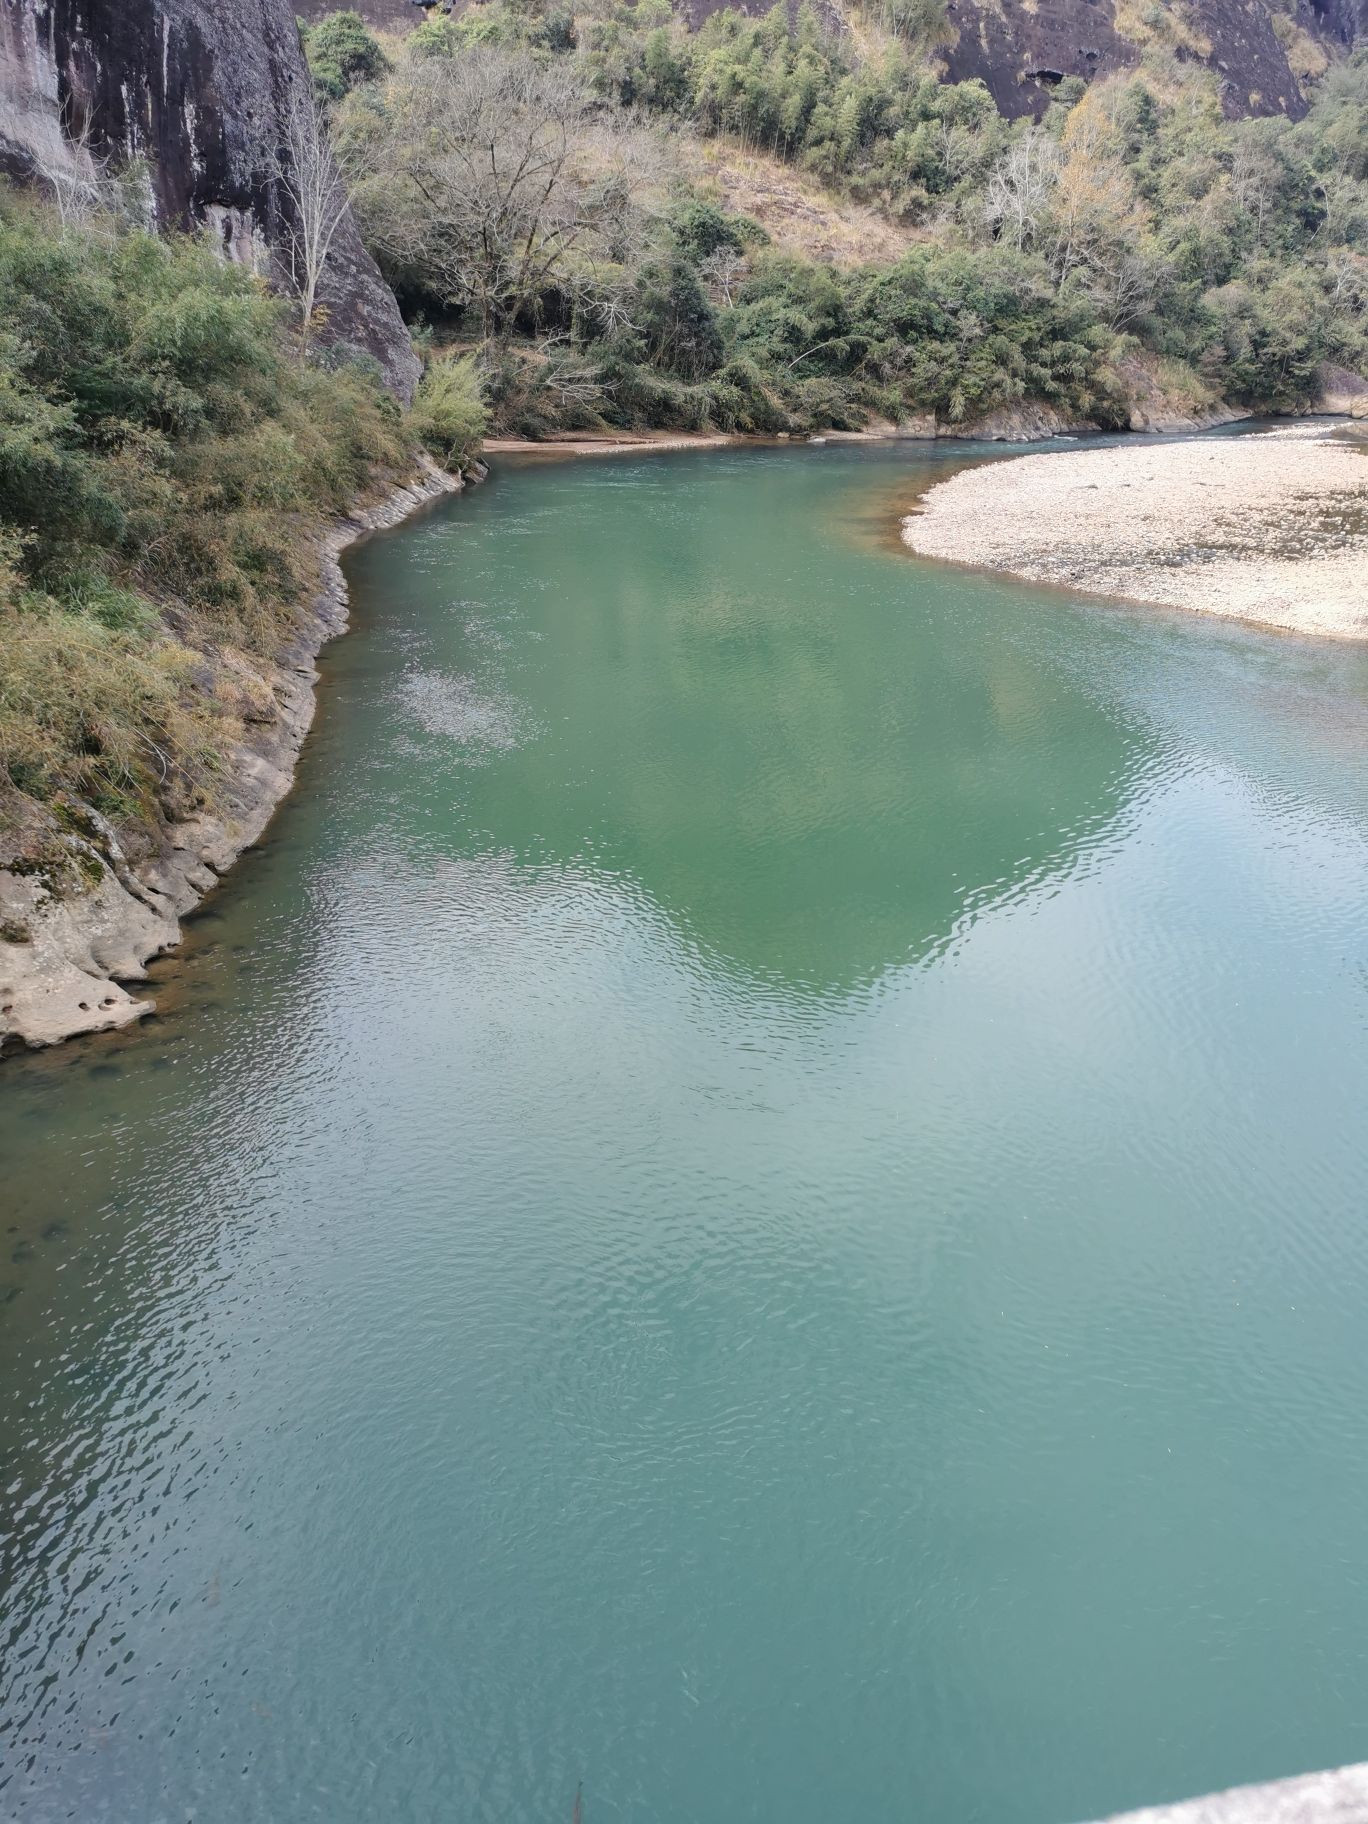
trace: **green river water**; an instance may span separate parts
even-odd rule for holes
[[[145,1028],[0,1068],[1,1817],[94,1824],[569,1824],[581,1783],[583,1824],[1044,1824],[1368,1755],[1368,659],[1363,652],[1078,599],[914,561],[895,542],[896,513],[949,457],[906,448],[760,449],[518,469],[352,554],[353,632],[326,655],[318,724],[283,813],[156,975],[162,1014]]]

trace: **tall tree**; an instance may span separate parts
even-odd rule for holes
[[[321,104],[311,91],[300,86],[293,91],[286,106],[277,158],[277,183],[287,202],[285,255],[287,277],[299,301],[301,353],[307,353],[318,305],[319,291],[338,234],[350,207],[352,186],[346,162],[331,147]]]

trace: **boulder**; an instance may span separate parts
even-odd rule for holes
[[[1316,415],[1343,416],[1359,419],[1368,418],[1368,379],[1353,371],[1326,363],[1320,370],[1318,395],[1312,410]]]

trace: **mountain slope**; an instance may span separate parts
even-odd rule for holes
[[[949,44],[940,59],[950,80],[983,79],[1002,113],[1010,117],[1043,114],[1053,89],[1066,77],[1092,78],[1135,66],[1149,48],[1169,49],[1181,60],[1207,66],[1220,78],[1224,110],[1231,117],[1283,115],[1299,119],[1306,110],[1305,82],[1325,69],[1327,60],[1368,35],[1368,0],[946,0]],[[371,25],[391,31],[410,29],[425,16],[414,0],[357,0],[356,8]],[[725,5],[756,16],[768,10],[767,0],[675,0],[694,27]],[[336,9],[336,0],[302,0],[300,16],[313,21]],[[835,21],[842,15],[840,0],[827,0],[819,10]],[[481,0],[453,0],[447,9],[458,15]]]

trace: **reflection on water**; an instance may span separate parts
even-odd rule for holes
[[[863,532],[870,499],[908,500],[943,456],[829,447],[516,471],[353,557],[354,632],[332,652],[299,793],[159,975],[160,1016],[144,1029],[8,1065],[1,1076],[0,1473],[8,1517],[0,1547],[0,1814],[28,1820],[567,1819],[582,1780],[585,1819],[1054,1819],[1359,1756],[1368,1631],[1363,1093],[1368,1083],[1368,668],[1362,655],[1066,598],[920,564]]]

